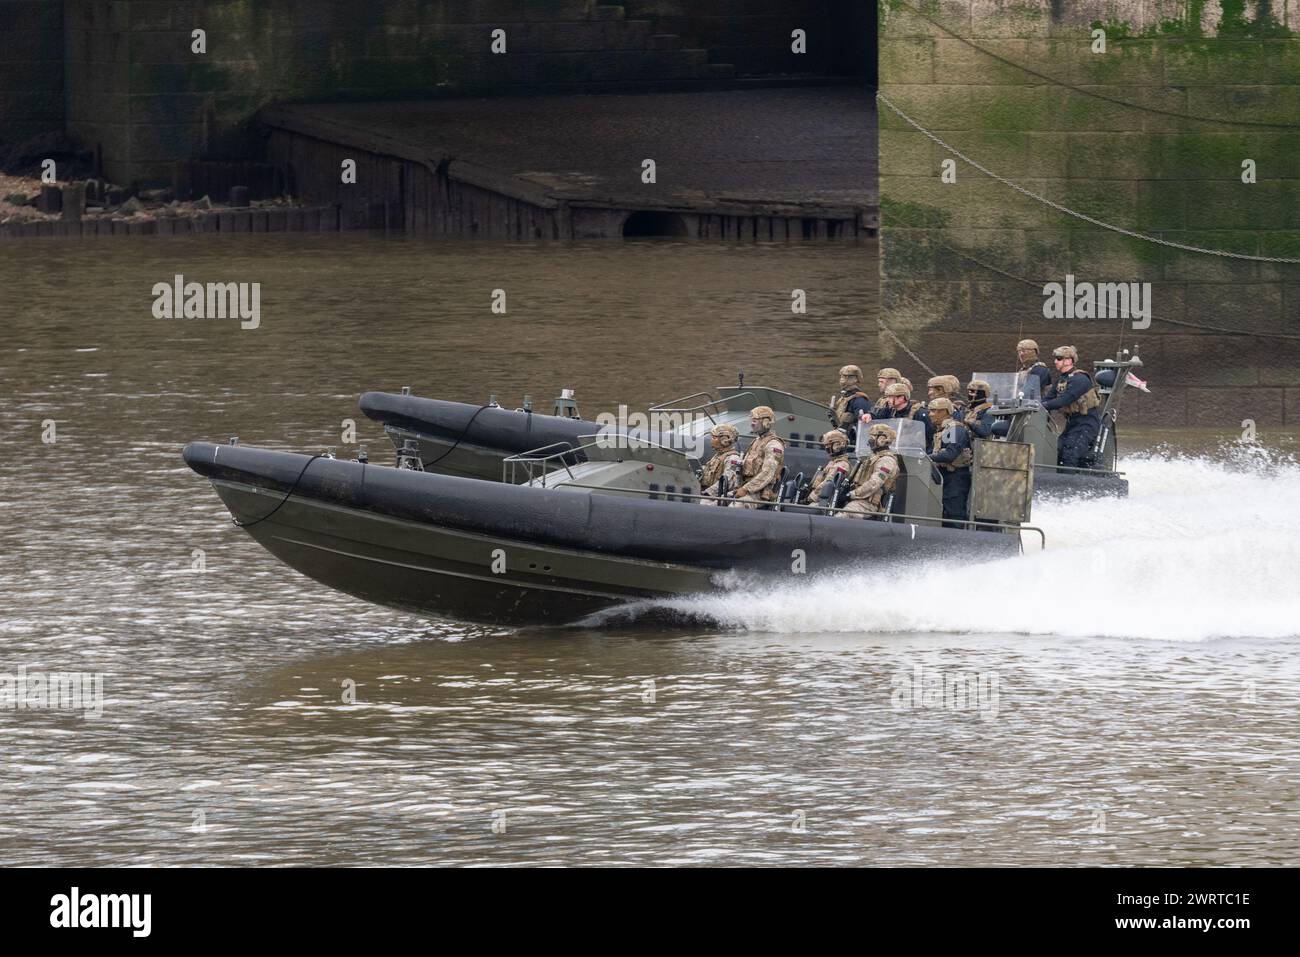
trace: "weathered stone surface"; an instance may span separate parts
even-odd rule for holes
[[[891,10],[882,37],[881,88],[923,125],[1001,176],[1087,216],[1159,239],[1237,254],[1300,257],[1300,40],[1265,23],[1265,6],[1188,5],[1177,0],[971,0],[963,22],[960,3],[945,4],[941,26]],[[882,157],[884,296],[929,330],[953,328],[962,321],[955,287],[970,297],[968,343],[983,342],[979,329],[1015,335],[1033,325],[1044,339],[1041,282],[1071,272],[1081,280],[1151,282],[1154,314],[1150,329],[1124,332],[1125,340],[1139,340],[1159,397],[1133,402],[1126,415],[1179,425],[1205,400],[1187,389],[1252,388],[1263,418],[1281,419],[1281,388],[1290,388],[1290,343],[1273,335],[1300,335],[1300,267],[1184,251],[1113,231],[1049,209],[959,163],[957,185],[940,187],[937,162],[948,154],[932,145],[930,173],[916,175],[921,153],[898,119],[882,111],[882,153],[895,140],[900,155]],[[911,69],[921,49],[935,79],[929,92]],[[1095,20],[1106,28],[1107,52],[1093,53],[1090,34]],[[1249,186],[1240,180],[1243,160],[1255,160],[1258,182]],[[1049,329],[1087,335],[1079,322]],[[1113,349],[1117,322],[1105,325]],[[924,12],[934,5],[906,1]]]

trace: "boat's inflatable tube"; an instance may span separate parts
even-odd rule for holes
[[[184,460],[197,472],[215,481],[235,482],[283,492],[297,484],[292,496],[436,527],[545,547],[599,552],[613,558],[689,564],[717,570],[742,569],[789,574],[801,548],[810,572],[868,561],[896,562],[905,557],[941,557],[953,560],[966,551],[1012,553],[1019,551],[1019,537],[1013,534],[827,517],[810,512],[750,510],[637,499],[607,494],[535,488],[324,458],[310,462],[307,455],[195,442],[184,447]],[[240,516],[246,522],[262,517]]]
[[[418,433],[448,442],[458,441],[471,445],[501,450],[503,456],[516,454],[565,441],[576,448],[585,437],[596,434],[601,427],[594,422],[542,414],[518,412],[500,407],[484,406],[391,393],[367,392],[360,397],[359,406],[366,416],[387,426]]]

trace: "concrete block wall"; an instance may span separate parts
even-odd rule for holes
[[[0,0],[0,143],[16,143],[41,134],[61,132],[64,127],[63,0]]]
[[[1221,0],[880,0],[880,88],[893,103],[941,139],[987,168],[1051,200],[1109,223],[1179,243],[1260,256],[1300,258],[1300,7],[1294,0]],[[1132,403],[1137,418],[1157,423],[1232,426],[1249,417],[1261,424],[1300,424],[1300,267],[1195,254],[1128,237],[1061,214],[957,161],[955,184],[941,182],[941,162],[952,154],[881,106],[882,314],[895,330],[909,330],[940,363],[1005,368],[1020,335],[1036,337],[1045,348],[1071,341],[1096,358],[1137,340],[1158,394]],[[1045,319],[1043,285],[1071,274],[1088,281],[1151,281],[1154,321],[1144,332],[1117,321]],[[1258,182],[1242,183],[1243,160],[1255,160]],[[1107,31],[1106,53],[1092,51],[1095,28]]]

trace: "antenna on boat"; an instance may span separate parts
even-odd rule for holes
[[[744,385],[744,381],[745,375],[743,368],[739,368],[738,371],[738,387],[743,389]]]

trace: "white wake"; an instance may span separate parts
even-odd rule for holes
[[[1216,638],[1280,638],[1300,635],[1300,462],[1259,446],[1233,445],[1212,456],[1187,456],[1172,452],[1129,456],[1121,462],[1130,483],[1130,498],[1035,504],[1033,522],[1046,531],[1048,548],[1040,553],[1036,536],[1025,535],[1025,555],[979,563],[912,562],[818,578],[657,603],[658,607],[709,619],[724,627],[766,632],[976,632],[1074,636],[1106,636],[1198,642]]]

